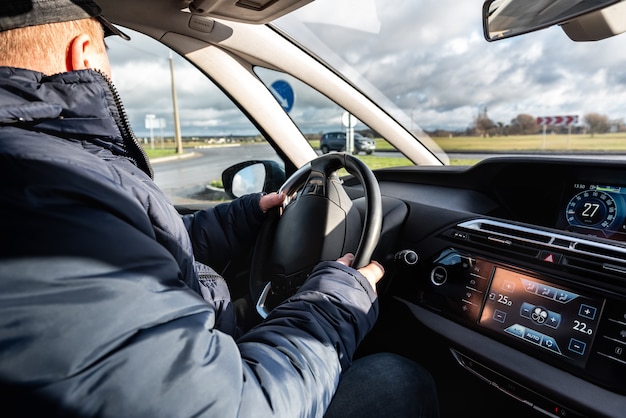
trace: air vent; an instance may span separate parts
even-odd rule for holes
[[[457,224],[452,235],[457,238],[461,237],[469,245],[474,245],[522,258],[542,259],[546,253],[555,253],[563,256],[560,266],[569,270],[594,274],[599,273],[614,276],[619,276],[622,281],[626,276],[626,248],[619,243],[613,244],[593,241],[582,237],[575,237],[555,232],[547,231],[535,228],[486,219],[476,219]]]
[[[527,229],[518,228],[513,230],[510,225],[499,224],[495,223],[481,223],[481,231],[492,232],[497,233],[504,236],[507,236],[518,239],[523,239],[530,242],[547,243],[551,242],[551,237],[539,234],[533,231],[525,230]]]

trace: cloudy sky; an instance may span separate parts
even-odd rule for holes
[[[507,124],[520,113],[535,116],[584,115],[591,112],[603,114],[613,120],[626,120],[626,34],[596,42],[584,43],[572,42],[559,27],[555,27],[509,39],[490,43],[484,40],[482,33],[480,0],[317,0],[297,12],[304,24],[296,24],[285,19],[283,26],[308,34],[317,33],[322,41],[332,42],[339,55],[332,57],[332,64],[349,74],[357,71],[416,125],[426,130],[441,129],[464,130],[485,107],[491,120]],[[114,82],[120,91],[135,130],[139,136],[146,136],[145,115],[152,114],[165,123],[163,133],[171,135],[172,128],[169,55],[167,50],[131,32],[134,41],[108,40]],[[252,128],[217,89],[206,82],[178,56],[173,56],[183,135],[207,134],[221,136],[249,133]],[[306,131],[315,132],[325,129],[324,123],[336,123],[337,110],[324,101],[308,100],[291,114]],[[296,86],[297,103],[301,97]]]

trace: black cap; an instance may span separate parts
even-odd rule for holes
[[[98,19],[102,25],[106,36],[113,35],[117,35],[126,40],[130,40],[130,37],[112,24],[103,17],[101,8],[92,0],[3,0],[0,3],[0,31],[3,31],[25,27],[51,23],[64,22],[94,17]]]

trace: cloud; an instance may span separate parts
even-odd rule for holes
[[[281,26],[313,31],[322,41],[332,43],[337,55],[328,59],[350,77],[357,74],[365,78],[392,103],[423,129],[445,129],[462,130],[469,126],[478,113],[486,109],[491,120],[507,124],[520,113],[543,116],[597,112],[618,120],[626,118],[626,70],[620,53],[626,46],[626,34],[598,42],[574,43],[557,26],[510,39],[489,43],[483,39],[481,21],[481,2],[477,0],[397,0],[391,3],[380,0],[346,1],[337,6],[335,0],[317,0],[295,13],[303,16],[304,25],[294,26],[289,17],[279,20]],[[129,43],[119,40],[109,40],[114,82],[118,86],[136,132],[147,135],[143,127],[145,114],[154,114],[169,121],[167,131],[172,125],[172,105],[168,49],[132,32],[133,41]],[[255,132],[254,127],[235,111],[229,99],[180,57],[174,56],[177,92],[183,135],[211,134],[223,136]],[[297,104],[291,115],[305,133],[340,128],[341,110],[334,103],[313,94],[294,80],[286,77],[296,90]],[[265,72],[269,82],[285,76]],[[335,8],[332,16],[323,11],[329,5]]]

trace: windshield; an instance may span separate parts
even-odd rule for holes
[[[480,1],[416,0],[389,3],[373,0],[317,0],[277,20],[273,25],[325,61],[404,127],[401,147],[396,147],[398,130],[386,135],[358,120],[319,91],[302,81],[303,67],[291,74],[259,66],[253,70],[281,104],[316,154],[349,150],[373,169],[414,165],[417,160],[397,151],[412,143],[411,134],[437,157],[420,160],[419,165],[448,164],[470,166],[492,156],[518,154],[533,156],[578,155],[594,158],[624,158],[626,154],[626,71],[623,64],[626,35],[620,35],[597,42],[572,42],[558,26],[496,42],[488,42],[483,38]],[[130,123],[153,163],[156,181],[175,204],[228,200],[221,185],[224,169],[246,160],[272,160],[285,167],[285,151],[274,140],[260,125],[280,126],[272,122],[251,120],[225,87],[217,85],[190,62],[153,39],[130,30],[132,42],[107,37],[114,82],[124,101]],[[177,126],[180,130],[183,153],[178,155]],[[292,93],[278,92],[288,84]]]
[[[318,0],[276,21],[275,25],[326,61],[367,94],[415,135],[416,139],[431,147],[430,138],[448,154],[451,164],[471,165],[490,155],[520,153],[541,155],[546,154],[578,153],[588,156],[623,153],[626,148],[626,131],[624,120],[626,113],[626,74],[623,63],[625,36],[618,36],[598,42],[574,43],[557,26],[497,43],[488,43],[483,36],[481,22],[481,3],[477,1],[423,0],[388,2],[377,0],[341,1]]]

